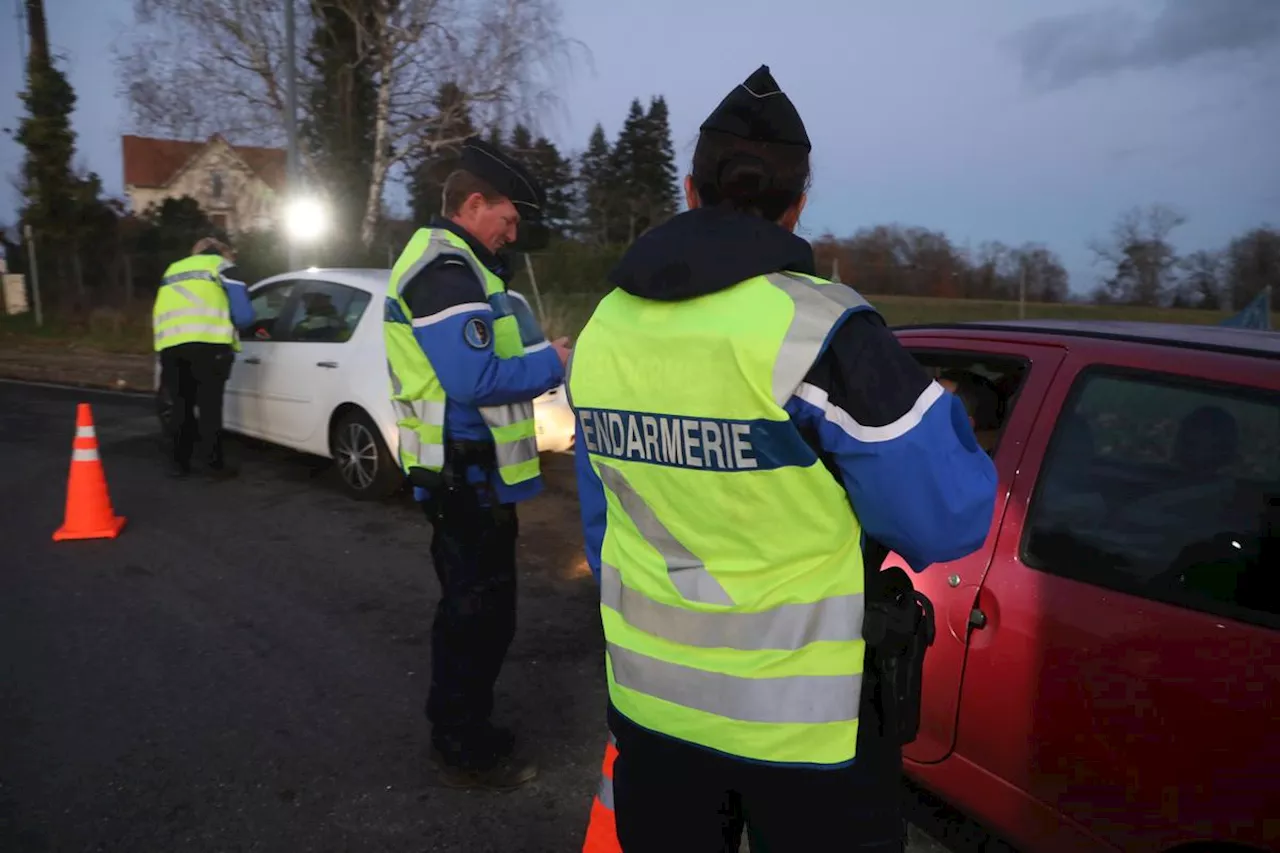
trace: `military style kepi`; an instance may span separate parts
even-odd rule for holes
[[[483,180],[517,206],[522,218],[536,219],[540,217],[545,203],[544,191],[536,179],[519,163],[503,151],[477,137],[471,137],[464,142],[461,152],[459,167]]]
[[[810,152],[811,145],[801,117],[790,99],[783,93],[766,65],[761,65],[756,71],[729,93],[701,125],[700,130],[720,132],[756,142],[764,142],[799,146]]]

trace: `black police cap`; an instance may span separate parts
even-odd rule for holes
[[[464,141],[460,155],[460,167],[484,181],[516,205],[522,217],[535,218],[540,216],[545,203],[544,191],[536,179],[521,164],[497,147],[477,137],[472,137]]]
[[[811,151],[811,144],[802,120],[791,100],[783,93],[771,74],[767,65],[761,65],[755,72],[728,94],[702,124],[699,130],[720,132],[753,141],[793,145],[802,147],[807,151]]]

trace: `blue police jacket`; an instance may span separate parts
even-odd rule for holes
[[[230,315],[234,326],[238,329],[243,329],[251,325],[255,319],[255,313],[245,283],[233,277],[238,272],[233,268],[229,268],[221,274],[222,284],[228,298]]]
[[[479,411],[479,407],[533,399],[564,382],[564,369],[553,347],[545,347],[517,358],[500,359],[493,350],[493,334],[483,336],[483,346],[473,342],[479,336],[463,334],[472,319],[491,326],[494,316],[484,285],[463,261],[445,256],[429,264],[405,284],[401,294],[415,320],[431,320],[425,323],[414,323],[414,336],[434,368],[447,396],[445,428],[445,441],[492,441],[491,434]],[[542,489],[542,477],[511,486],[502,483],[495,470],[487,474],[472,466],[466,473],[468,481],[479,484],[488,481],[500,503],[516,503],[535,497]],[[509,284],[511,272],[503,260],[476,241],[467,231],[446,218],[434,217],[428,227],[445,229],[463,238],[484,266]],[[415,498],[422,502],[430,496],[424,488],[416,487]]]

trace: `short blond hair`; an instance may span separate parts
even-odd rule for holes
[[[204,254],[212,251],[220,255],[229,260],[234,258],[234,251],[231,247],[219,240],[213,237],[204,237],[196,242],[191,251],[191,255],[195,255]]]

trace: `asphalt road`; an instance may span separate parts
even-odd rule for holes
[[[424,750],[429,626],[437,592],[427,553],[430,531],[410,499],[363,505],[343,496],[319,461],[249,442],[232,444],[245,472],[232,482],[173,481],[162,476],[155,423],[147,399],[0,383],[0,852],[54,851],[380,851],[578,851],[603,748],[604,677],[594,584],[583,561],[568,477],[521,514],[521,625],[499,685],[499,720],[515,726],[543,769],[534,784],[511,794],[464,792],[439,787]],[[118,540],[53,543],[50,536],[60,522],[78,400],[92,402],[111,498],[129,524]],[[916,831],[911,851],[943,850]]]

